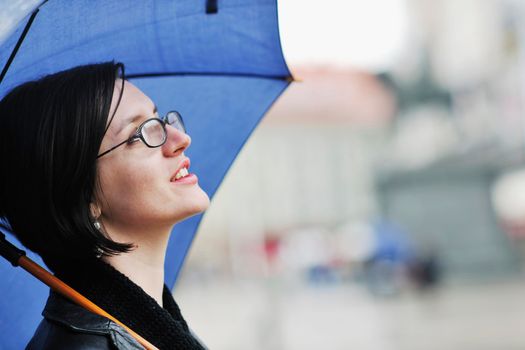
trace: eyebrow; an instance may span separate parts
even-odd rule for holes
[[[143,115],[139,115],[141,114],[133,116],[123,119],[121,122],[118,129],[117,134],[121,133],[125,128],[128,125],[133,123],[142,118],[143,118]],[[158,112],[158,109],[156,105],[154,105],[153,111],[153,115],[154,114]]]

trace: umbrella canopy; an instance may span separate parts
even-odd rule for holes
[[[192,159],[192,168],[199,176],[201,187],[212,197],[235,157],[266,111],[292,80],[283,57],[279,38],[276,0],[220,0],[136,1],[51,0],[40,4],[38,14],[31,16],[35,9],[27,9],[27,15],[0,45],[0,69],[11,62],[0,85],[0,99],[15,85],[43,75],[79,65],[110,60],[123,62],[126,66],[126,76],[156,102],[160,113],[175,109],[181,112],[193,141],[187,153]],[[29,339],[41,318],[40,312],[47,297],[47,287],[20,269],[15,269],[3,259],[0,263],[0,274],[3,278],[0,288],[0,348],[21,348]],[[173,286],[202,216],[198,215],[175,226],[170,240],[166,262],[166,284]],[[8,240],[18,244],[11,234],[7,232]],[[28,252],[30,257],[41,263],[38,257]],[[3,171],[9,171],[9,165],[5,163]],[[11,54],[19,46],[16,56]]]

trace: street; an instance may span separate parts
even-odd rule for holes
[[[340,350],[354,349],[377,350],[516,350],[525,348],[525,281],[508,281],[486,284],[459,284],[442,287],[438,290],[428,293],[405,292],[400,296],[385,298],[374,297],[360,285],[341,285],[315,287],[285,286],[274,280],[264,285],[249,283],[242,285],[223,284],[193,285],[180,285],[175,294],[184,316],[193,329],[211,349],[238,350],[244,349],[285,350],[327,349]]]

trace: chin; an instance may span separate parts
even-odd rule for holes
[[[203,190],[199,188],[199,189],[192,197],[190,201],[189,197],[185,202],[186,202],[183,210],[183,214],[178,221],[181,221],[192,216],[197,215],[203,212],[208,208],[210,204],[210,200],[207,194]]]
[[[196,201],[193,210],[195,214],[197,214],[201,213],[208,209],[210,205],[210,200],[208,196],[205,192],[201,190],[202,194],[199,199],[199,201]]]

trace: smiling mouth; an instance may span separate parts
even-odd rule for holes
[[[171,181],[176,181],[189,175],[189,172],[187,168],[186,167],[182,167],[175,175],[176,176],[172,177]]]
[[[170,179],[170,182],[175,182],[191,175],[193,175],[189,173],[190,163],[190,158],[186,158],[180,163],[179,167],[181,167],[174,173]]]

